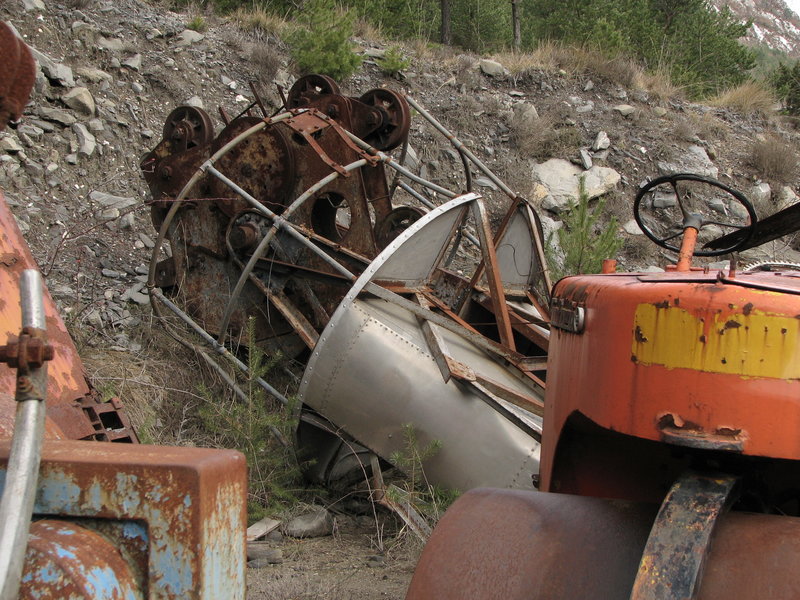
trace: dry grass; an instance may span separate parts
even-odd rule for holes
[[[256,7],[252,9],[240,9],[235,12],[232,17],[237,26],[244,31],[261,35],[270,35],[281,38],[291,33],[295,27],[292,23],[281,17],[267,11],[261,7]]]
[[[258,81],[265,85],[270,85],[277,73],[281,65],[281,57],[270,44],[253,44],[250,54],[250,65],[255,73]]]
[[[797,155],[797,149],[793,146],[776,137],[770,137],[753,143],[750,155],[750,163],[757,171],[761,178],[773,182],[786,183],[793,182],[798,175],[799,165]]]
[[[511,138],[522,155],[542,161],[555,157],[563,157],[574,153],[581,144],[580,132],[576,127],[563,125],[563,120],[556,115],[545,115],[536,120],[511,120]]]
[[[632,60],[624,57],[609,57],[594,48],[568,46],[554,42],[544,42],[531,52],[525,53],[506,52],[497,54],[493,57],[503,64],[515,79],[531,74],[535,71],[554,71],[563,70],[572,75],[590,75],[610,82],[632,88],[636,83],[644,80],[642,68]]]
[[[156,334],[148,341],[142,353],[136,354],[104,350],[104,344],[99,344],[97,348],[83,347],[80,351],[88,378],[105,400],[117,396],[123,401],[125,411],[142,443],[166,445],[195,445],[191,424],[192,416],[196,408],[203,400],[197,393],[198,373],[205,371],[193,355],[162,334]]]
[[[697,138],[708,141],[722,141],[727,138],[730,131],[730,127],[726,123],[710,112],[708,113],[689,113],[684,117],[678,118],[675,122],[673,130],[673,136],[678,139],[685,141],[690,141],[695,142]]]
[[[746,114],[758,114],[767,116],[774,113],[777,101],[772,91],[762,83],[754,81],[748,81],[738,86],[728,89],[709,100],[708,104],[712,106],[731,109]]]
[[[664,100],[671,98],[681,98],[685,96],[683,89],[673,83],[668,72],[664,70],[652,72],[641,71],[633,77],[632,88],[645,91],[655,97]]]

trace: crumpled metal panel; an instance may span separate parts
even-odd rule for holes
[[[131,525],[120,528],[122,538],[144,525],[147,533],[146,564],[143,586],[147,591],[145,598],[213,600],[242,600],[245,596],[246,465],[243,455],[235,451],[66,441],[44,443],[34,514],[39,517],[122,521]],[[0,444],[0,461],[7,461],[9,443]],[[5,483],[5,466],[0,473],[0,483]],[[109,531],[104,531],[104,535],[115,535]]]
[[[421,284],[432,272],[465,208],[477,198],[468,194],[439,207],[412,225],[380,254],[351,288],[321,336],[306,369],[299,392],[300,399],[378,455],[386,457],[405,450],[402,425],[411,422],[422,447],[435,440],[441,441],[441,450],[423,464],[428,478],[440,485],[461,490],[485,485],[533,489],[532,475],[538,472],[541,418],[502,399],[479,393],[454,377],[445,381],[426,343],[423,328],[417,317],[398,305],[361,295],[373,280],[399,282],[406,285]],[[535,388],[514,366],[502,364],[461,336],[440,327],[438,331],[453,359],[517,394],[541,400],[542,391]]]

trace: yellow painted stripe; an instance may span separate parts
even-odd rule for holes
[[[749,314],[737,314],[696,316],[678,306],[658,307],[652,304],[639,304],[635,313],[632,352],[639,364],[664,366],[668,368],[685,368],[714,373],[728,373],[748,377],[764,377],[786,379],[800,379],[800,319],[752,310]]]

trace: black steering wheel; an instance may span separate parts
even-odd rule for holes
[[[743,194],[715,180],[690,173],[681,173],[656,178],[640,188],[634,203],[634,218],[644,234],[659,246],[676,252],[680,252],[680,241],[686,228],[696,228],[699,234],[704,228],[714,239],[699,239],[706,245],[734,231],[741,231],[744,235],[735,239],[724,247],[711,250],[695,250],[693,254],[697,256],[717,256],[733,252],[745,246],[752,236],[757,219],[754,207]]]

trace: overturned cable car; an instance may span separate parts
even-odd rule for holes
[[[443,449],[424,464],[434,483],[461,490],[483,485],[531,489],[538,468],[549,323],[549,282],[539,220],[528,201],[514,193],[452,135],[411,98],[386,89],[372,90],[357,98],[344,96],[330,78],[314,75],[299,79],[287,94],[283,112],[269,116],[257,98],[263,116],[222,116],[226,126],[215,137],[209,116],[198,108],[180,107],[168,116],[162,141],[142,159],[141,167],[152,192],[152,218],[158,233],[148,283],[156,315],[176,314],[219,353],[230,356],[229,345],[243,342],[248,321],[255,322],[255,342],[269,352],[281,352],[307,362],[298,393],[304,405],[296,437],[300,453],[313,459],[308,475],[330,486],[362,480],[375,455],[386,461],[403,445],[403,425],[412,424],[422,445],[437,439]],[[471,168],[478,168],[511,198],[509,207],[494,233],[484,200],[476,193],[456,193],[417,176],[405,166],[411,106],[454,144],[464,163],[467,190],[471,189]],[[280,402],[287,400],[266,381],[259,383]],[[386,153],[399,150],[399,161]],[[190,345],[182,331],[172,331]]]

